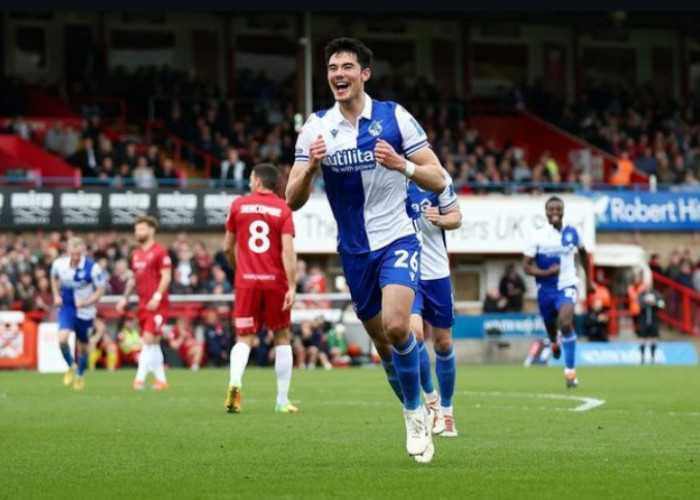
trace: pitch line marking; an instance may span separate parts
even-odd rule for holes
[[[601,406],[605,404],[605,400],[588,397],[574,396],[555,394],[533,393],[523,393],[491,392],[462,391],[462,394],[469,395],[482,395],[498,397],[531,397],[543,399],[554,399],[581,402],[577,407],[565,409],[568,411],[583,412],[588,411]]]

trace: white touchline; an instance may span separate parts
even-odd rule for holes
[[[605,400],[587,397],[574,396],[554,394],[526,393],[491,392],[490,392],[462,391],[462,394],[469,395],[476,395],[500,397],[523,397],[530,398],[553,399],[577,401],[582,403],[573,408],[567,408],[566,410],[571,411],[582,412],[590,410],[603,405]]]

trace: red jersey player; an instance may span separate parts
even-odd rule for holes
[[[253,168],[250,179],[252,194],[237,198],[233,202],[226,223],[225,247],[228,259],[235,272],[235,283],[234,322],[238,339],[231,352],[230,381],[225,407],[229,413],[238,413],[241,409],[241,395],[242,377],[256,333],[264,325],[275,334],[275,367],[278,393],[276,412],[293,413],[298,409],[289,403],[288,395],[293,363],[289,327],[291,323],[290,310],[295,298],[295,284],[296,256],[293,244],[294,228],[292,214],[285,201],[275,194],[279,174],[275,166],[261,163]]]
[[[134,232],[139,247],[134,250],[131,257],[131,267],[132,273],[126,285],[124,296],[116,306],[118,312],[124,312],[131,294],[135,287],[138,298],[137,316],[143,341],[143,346],[139,357],[136,377],[132,387],[137,390],[144,389],[146,376],[151,369],[154,373],[155,381],[151,388],[155,390],[167,389],[168,385],[165,376],[163,354],[160,345],[162,333],[161,329],[167,318],[168,306],[168,288],[171,281],[171,260],[165,248],[155,242],[157,223],[156,218],[149,216],[140,216],[135,219]]]

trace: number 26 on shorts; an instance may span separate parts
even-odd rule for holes
[[[414,272],[418,272],[418,252],[416,251],[412,253],[409,263],[406,261],[409,260],[409,252],[405,250],[397,250],[393,253],[398,257],[393,267],[402,268],[408,268],[410,262],[410,267]]]

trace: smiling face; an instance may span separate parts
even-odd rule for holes
[[[546,214],[548,222],[557,229],[561,228],[563,216],[564,207],[562,202],[558,201],[550,201],[546,206]]]
[[[364,93],[364,83],[370,78],[371,72],[369,67],[363,69],[358,61],[356,54],[342,51],[334,54],[329,58],[327,69],[327,77],[329,85],[337,102],[348,102]]]

